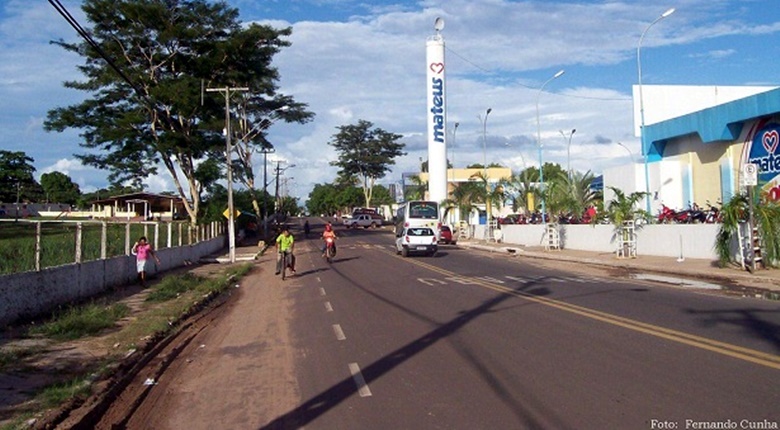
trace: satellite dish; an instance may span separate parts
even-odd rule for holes
[[[437,32],[440,32],[444,27],[444,22],[443,18],[439,17],[437,17],[435,21],[434,28]]]

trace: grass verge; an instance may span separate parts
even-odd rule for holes
[[[75,399],[84,399],[91,393],[93,376],[97,363],[102,363],[100,374],[104,374],[124,357],[127,351],[134,348],[150,339],[160,337],[172,331],[181,319],[195,312],[203,302],[231,288],[252,269],[252,263],[230,268],[207,278],[190,275],[173,275],[165,277],[151,288],[148,296],[155,298],[146,301],[138,308],[131,310],[128,306],[119,303],[107,304],[90,303],[82,306],[69,308],[56,315],[51,321],[28,330],[29,334],[61,341],[70,340],[74,342],[98,342],[104,345],[103,351],[110,351],[103,357],[95,357],[95,366],[85,366],[93,371],[79,375],[71,375],[69,380],[55,384],[40,390],[38,395],[13,417],[0,425],[0,430],[28,428],[30,420],[43,415],[45,410],[60,407]],[[37,354],[36,350],[7,351],[0,354],[0,367],[5,363],[12,363],[20,358]],[[122,324],[117,324],[118,319],[126,317]],[[109,331],[104,330],[113,327],[118,329]]]
[[[38,335],[52,338],[60,341],[77,339],[88,336],[97,334],[103,330],[114,326],[118,320],[126,316],[130,310],[125,304],[118,304],[102,305],[94,302],[81,306],[73,306],[55,314],[51,320],[40,326],[32,327],[29,332],[32,335]]]

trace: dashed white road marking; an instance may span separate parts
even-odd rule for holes
[[[333,312],[333,308],[330,302],[325,302],[324,305],[327,312]]]
[[[358,393],[360,397],[369,397],[373,395],[371,391],[366,383],[364,378],[357,363],[349,363],[349,369],[353,379],[358,387]]]
[[[324,288],[320,287],[320,295],[322,296],[326,296],[326,292]]]
[[[346,337],[342,329],[339,324],[336,324],[332,326],[337,339],[338,340],[343,341],[341,340],[346,340]]]
[[[418,281],[427,285],[432,286],[435,284],[444,285],[448,284],[444,281],[439,279],[433,278],[418,278]]]

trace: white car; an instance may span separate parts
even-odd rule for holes
[[[345,219],[344,224],[347,228],[355,228],[359,227],[368,228],[376,228],[382,225],[382,221],[381,219],[368,214],[360,214],[351,218]]]
[[[428,227],[406,227],[396,236],[396,246],[397,254],[407,257],[411,254],[422,254],[431,256],[435,255],[438,249],[437,241],[437,237],[432,229]]]

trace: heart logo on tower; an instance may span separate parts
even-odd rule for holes
[[[762,143],[768,154],[774,154],[777,147],[780,142],[780,136],[777,130],[773,130],[771,131],[765,132],[762,139]]]
[[[443,72],[444,68],[444,64],[442,63],[431,63],[429,67],[431,71],[437,74],[441,74]]]

